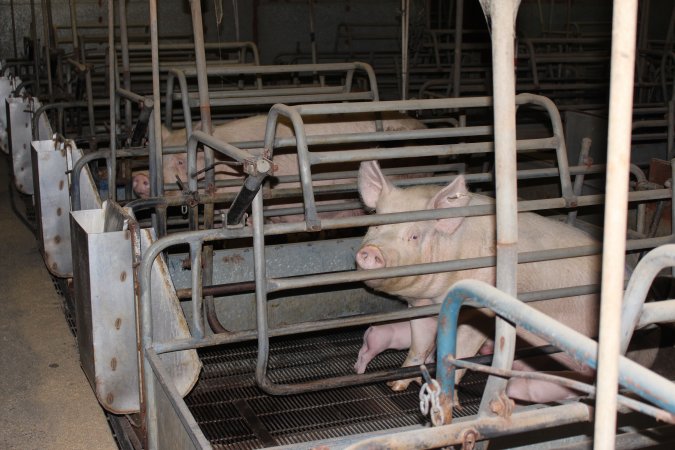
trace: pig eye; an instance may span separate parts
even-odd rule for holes
[[[418,239],[418,235],[416,234],[414,234],[410,236],[408,240],[410,241],[411,240],[416,240]]]

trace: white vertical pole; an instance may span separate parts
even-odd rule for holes
[[[594,445],[595,449],[613,449],[615,445],[616,413],[618,380],[618,361],[620,340],[620,324],[623,287],[630,153],[637,16],[637,0],[615,0],[613,9],[609,118],[605,218],[604,223],[604,245],[602,263],[601,313],[600,322]]]

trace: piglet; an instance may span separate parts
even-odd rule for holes
[[[389,349],[398,350],[402,350],[409,349],[411,344],[411,326],[410,321],[402,321],[370,326],[364,334],[363,340],[363,344],[359,352],[354,368],[359,375],[364,373],[369,362],[382,352]],[[437,317],[427,317],[429,318],[415,319],[427,322],[429,326],[435,327],[436,323]],[[433,351],[427,358],[425,362],[428,363],[435,361]]]

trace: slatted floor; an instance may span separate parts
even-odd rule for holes
[[[337,389],[292,396],[270,396],[257,387],[254,380],[256,343],[234,346],[225,346],[199,351],[204,367],[199,382],[185,400],[202,430],[216,449],[250,449],[318,440],[421,424],[428,420],[419,413],[419,385],[413,384],[406,392],[393,392],[383,383]],[[271,342],[270,377],[275,383],[295,383],[353,373],[353,365],[362,342],[363,330],[348,330],[331,334],[281,338]],[[459,415],[476,414],[484,381],[483,376],[471,374],[463,382],[459,392],[463,407]],[[406,352],[386,351],[369,364],[369,371],[401,366]]]

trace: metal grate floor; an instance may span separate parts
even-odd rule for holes
[[[224,346],[198,351],[204,367],[198,384],[185,399],[188,406],[202,430],[216,449],[251,449],[290,444],[423,424],[428,420],[419,413],[419,386],[415,383],[405,392],[392,392],[385,383],[380,383],[291,396],[270,396],[256,386],[254,376],[257,347],[255,343],[247,343],[234,346]],[[363,329],[352,330],[323,334],[315,334],[276,339],[271,341],[270,378],[275,382],[293,383],[353,373],[353,365],[362,343]],[[476,414],[485,380],[480,374],[468,373],[458,390],[462,407],[458,415]],[[369,371],[400,366],[405,358],[405,351],[386,351],[369,363]]]

